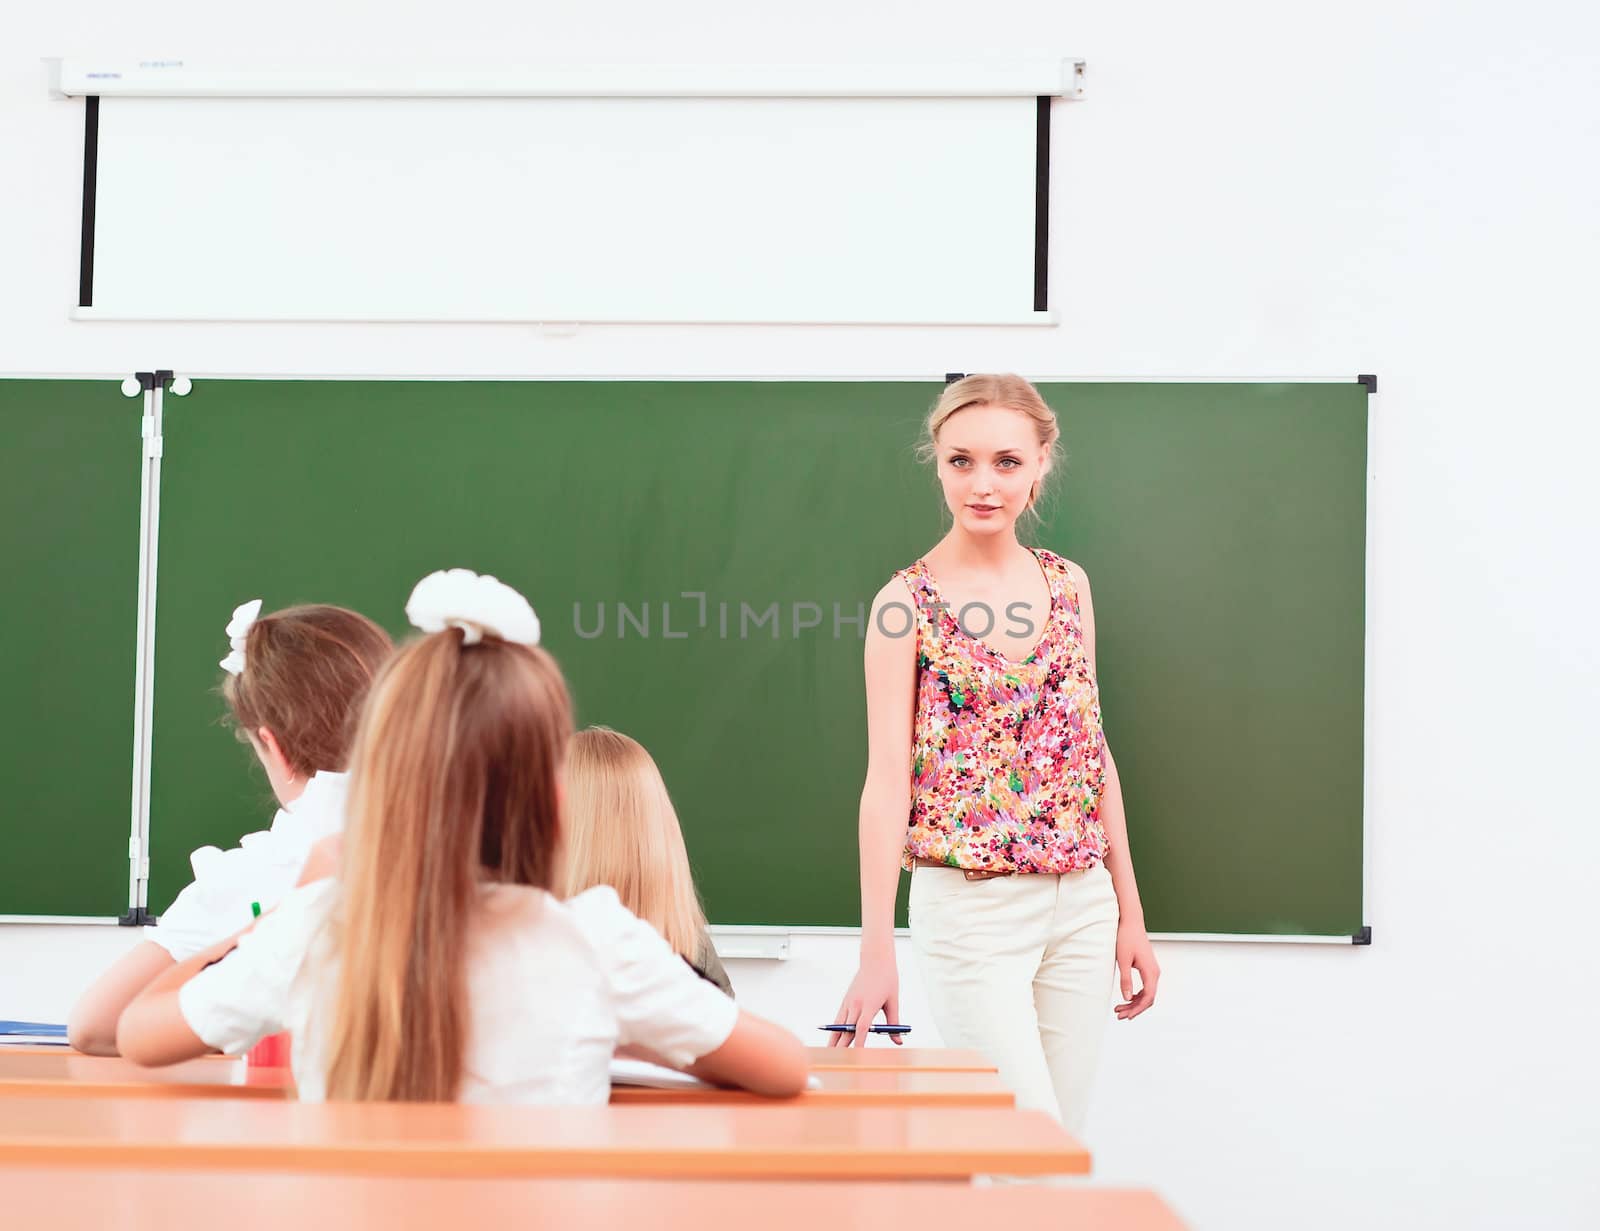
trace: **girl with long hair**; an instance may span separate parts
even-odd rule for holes
[[[678,818],[659,768],[647,750],[629,736],[598,725],[577,732],[572,741],[567,760],[567,804],[568,832],[563,896],[572,896],[597,885],[611,885],[627,908],[654,927],[696,972],[732,996],[732,987],[711,940]]]
[[[290,1029],[297,1088],[302,1099],[570,1104],[607,1102],[611,1055],[622,1046],[709,1080],[779,1096],[797,1093],[807,1081],[804,1049],[788,1032],[742,1011],[689,970],[660,935],[622,906],[613,890],[598,887],[563,903],[552,891],[559,883],[562,839],[561,776],[572,727],[569,693],[554,660],[539,647],[539,620],[520,594],[492,578],[452,569],[423,579],[406,609],[426,635],[403,647],[372,689],[356,741],[350,818],[338,875],[297,888],[253,929],[171,972],[124,1011],[117,1032],[122,1053],[143,1064],[166,1064],[214,1050],[239,1053],[268,1033]]]

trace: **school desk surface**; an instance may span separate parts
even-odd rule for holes
[[[236,1099],[42,1098],[0,1098],[0,1165],[50,1163],[414,1175],[538,1176],[709,1179],[957,1179],[980,1174],[1086,1174],[1091,1161],[1085,1148],[1043,1113],[995,1108],[860,1108],[719,1105],[532,1108],[443,1104],[304,1104],[288,1100]]]
[[[225,1226],[231,1231],[282,1231],[286,1228],[391,1231],[458,1226],[490,1231],[500,1228],[596,1231],[613,1228],[689,1231],[756,1226],[765,1231],[883,1231],[887,1228],[1077,1228],[1083,1231],[1182,1231],[1183,1224],[1158,1196],[1150,1191],[1043,1186],[974,1187],[961,1184],[888,1182],[803,1183],[748,1181],[475,1180],[285,1174],[264,1185],[250,1173],[124,1170],[68,1167],[0,1168],[0,1189],[6,1193],[8,1216],[20,1225],[49,1226],[54,1231],[167,1231],[186,1226]]]
[[[997,1072],[997,1067],[975,1050],[958,1049],[898,1047],[891,1046],[841,1047],[812,1046],[807,1048],[809,1066],[815,1072],[836,1069],[920,1069],[928,1071],[958,1071]]]
[[[146,1068],[120,1058],[93,1057],[57,1051],[51,1054],[0,1055],[0,1097],[291,1098],[294,1094],[294,1078],[288,1069],[245,1066],[244,1062],[205,1058],[162,1068]],[[789,1102],[796,1106],[889,1107],[1014,1107],[1014,1095],[993,1072],[883,1068],[826,1069],[815,1074],[822,1088],[808,1091]],[[721,1089],[666,1090],[616,1084],[612,1090],[612,1104],[733,1104],[764,1105],[770,1101],[744,1091]]]
[[[0,1051],[0,1097],[109,1097],[113,1096],[187,1098],[223,1097],[283,1099],[293,1096],[294,1084],[290,1070],[247,1066],[241,1059],[208,1057],[161,1068],[147,1068],[118,1057],[98,1057],[57,1049],[45,1054],[17,1054]]]
[[[1015,1107],[1015,1094],[1002,1083],[997,1073],[941,1070],[860,1068],[814,1071],[821,1088],[806,1091],[791,1101],[793,1105],[813,1107]],[[763,1102],[760,1096],[744,1091],[718,1089],[708,1090],[660,1089],[613,1085],[611,1104],[692,1105],[708,1103],[751,1105]]]

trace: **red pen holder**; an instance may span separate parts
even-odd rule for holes
[[[262,1038],[246,1055],[247,1067],[286,1068],[291,1067],[291,1036],[287,1031]]]

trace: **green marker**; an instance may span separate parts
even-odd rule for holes
[[[251,906],[252,918],[259,918],[261,914],[261,907],[259,901],[252,901]]]

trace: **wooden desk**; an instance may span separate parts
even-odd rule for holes
[[[101,1060],[105,1057],[93,1057],[68,1046],[31,1045],[0,1045],[0,1056],[23,1055],[36,1055],[67,1056]],[[236,1061],[239,1057],[229,1057],[216,1054],[209,1054],[199,1059],[212,1063],[226,1063]]]
[[[18,1054],[0,1051],[0,1097],[128,1097],[203,1098],[207,1097],[284,1099],[294,1095],[294,1082],[288,1069],[249,1068],[241,1059],[208,1057],[161,1068],[146,1068],[120,1058],[87,1056],[70,1050],[54,1049],[48,1054]]]
[[[51,1163],[360,1174],[756,1179],[963,1179],[978,1174],[1084,1174],[1090,1169],[1087,1151],[1043,1113],[989,1108],[806,1108],[794,1105],[536,1108],[434,1104],[304,1104],[287,1100],[34,1098],[0,1098],[0,1165]]]
[[[0,1097],[290,1098],[295,1094],[290,1070],[246,1066],[243,1061],[205,1058],[163,1068],[145,1068],[119,1058],[92,1057],[57,1049],[49,1054],[0,1054]],[[808,1107],[928,1106],[1014,1107],[1014,1096],[993,1071],[860,1067],[818,1070],[821,1089],[802,1094],[793,1103]],[[730,1090],[660,1090],[617,1085],[613,1089],[612,1104],[764,1104],[769,1101],[745,1092]]]
[[[822,1088],[806,1091],[789,1104],[804,1107],[1015,1107],[1015,1095],[993,1072],[867,1069],[829,1069],[814,1073]],[[613,1085],[611,1097],[612,1105],[691,1105],[722,1104],[750,1105],[770,1102],[748,1092],[731,1090],[667,1090]]]
[[[896,1047],[892,1045],[857,1048],[807,1047],[808,1063],[814,1072],[836,1069],[882,1069],[898,1071],[909,1069],[946,1072],[960,1071],[997,1072],[997,1067],[973,1050]]]
[[[285,1175],[263,1185],[256,1174],[232,1172],[155,1172],[47,1167],[0,1169],[0,1190],[6,1193],[8,1218],[20,1226],[47,1226],[54,1231],[166,1231],[189,1226],[225,1226],[231,1231],[323,1231],[407,1231],[466,1225],[477,1231],[539,1227],[543,1231],[707,1231],[711,1228],[749,1226],[769,1231],[877,1231],[898,1227],[937,1231],[969,1231],[972,1227],[1080,1228],[1084,1231],[1182,1231],[1182,1224],[1160,1198],[1148,1191],[1036,1186],[977,1188],[961,1185],[875,1182],[796,1183],[776,1182],[436,1179]]]

